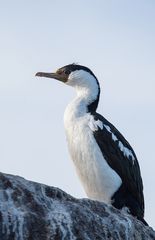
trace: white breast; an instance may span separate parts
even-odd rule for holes
[[[114,194],[121,185],[122,181],[118,174],[109,166],[104,158],[100,149],[93,135],[93,130],[92,132],[90,121],[92,121],[92,116],[88,113],[84,112],[83,105],[76,100],[69,104],[65,112],[64,119],[65,128],[67,139],[69,151],[72,159],[75,165],[77,173],[82,183],[86,193],[88,197],[95,200],[102,201],[109,203],[113,194]]]

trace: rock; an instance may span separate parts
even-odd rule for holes
[[[24,179],[20,177],[6,174],[0,173],[0,240],[57,240],[61,239],[66,240],[75,240],[73,239],[82,240],[101,240],[99,239],[117,240],[121,239],[124,240],[155,239],[155,233],[151,227],[146,226],[123,210],[120,211],[103,203],[86,199],[76,199],[59,189],[30,181]]]

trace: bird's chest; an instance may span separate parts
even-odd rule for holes
[[[79,171],[82,176],[84,173],[84,171],[88,171],[89,168],[92,163],[92,156],[95,149],[94,141],[93,138],[93,134],[89,126],[89,116],[90,115],[86,114],[83,116],[78,117],[74,114],[70,114],[72,113],[70,108],[68,107],[65,112],[64,119],[65,130],[68,144],[69,151],[72,159],[76,167]]]
[[[116,190],[120,186],[121,182],[120,178],[113,169],[111,169],[104,158],[96,141],[93,135],[93,133],[90,127],[90,122],[89,114],[78,118],[74,118],[70,116],[69,117],[66,111],[64,120],[67,139],[69,151],[72,159],[76,168],[77,173],[81,181],[88,196],[93,199],[110,203],[110,199],[113,194]]]
[[[65,123],[65,130],[68,144],[69,152],[76,168],[76,170],[80,179],[84,185],[86,191],[86,189],[89,186],[85,186],[90,184],[90,182],[94,181],[95,169],[96,168],[95,151],[97,151],[95,148],[95,143],[93,140],[93,136],[91,130],[90,130],[86,120],[84,119],[79,119],[78,121],[70,122],[69,125]]]
[[[66,125],[65,123],[65,129],[68,145],[70,154],[71,154],[72,159],[77,167],[80,168],[85,167],[82,165],[86,165],[88,160],[88,159],[92,159],[92,151],[94,148],[93,136],[91,131],[90,130],[86,120],[84,119],[80,119],[80,120],[72,122]]]
[[[83,159],[83,157],[89,154],[88,151],[92,144],[92,132],[90,131],[89,124],[89,114],[85,113],[86,114],[80,114],[80,108],[81,110],[80,106],[78,112],[77,109],[77,105],[76,107],[72,104],[70,104],[67,108],[64,115],[64,122],[66,135],[69,149],[72,159],[77,165],[80,160],[81,163],[80,159]]]

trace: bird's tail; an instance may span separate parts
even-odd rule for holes
[[[147,222],[146,222],[144,218],[140,218],[142,219],[139,219],[144,225],[149,226]]]

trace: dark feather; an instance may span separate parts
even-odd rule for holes
[[[113,205],[117,208],[121,208],[125,206],[128,207],[132,215],[137,216],[138,219],[143,220],[144,212],[144,206],[143,185],[142,180],[140,172],[140,168],[138,163],[137,158],[131,146],[117,129],[101,115],[95,112],[93,113],[95,120],[100,120],[104,124],[110,127],[112,132],[111,134],[105,127],[94,132],[94,136],[101,150],[103,155],[107,162],[113,170],[115,170],[122,180],[122,184],[120,188],[114,194],[112,198]],[[123,154],[119,147],[119,141],[121,141],[123,145],[131,151],[133,155],[135,160],[132,159],[131,156],[129,158]],[[115,142],[112,138],[112,133],[118,138]]]

